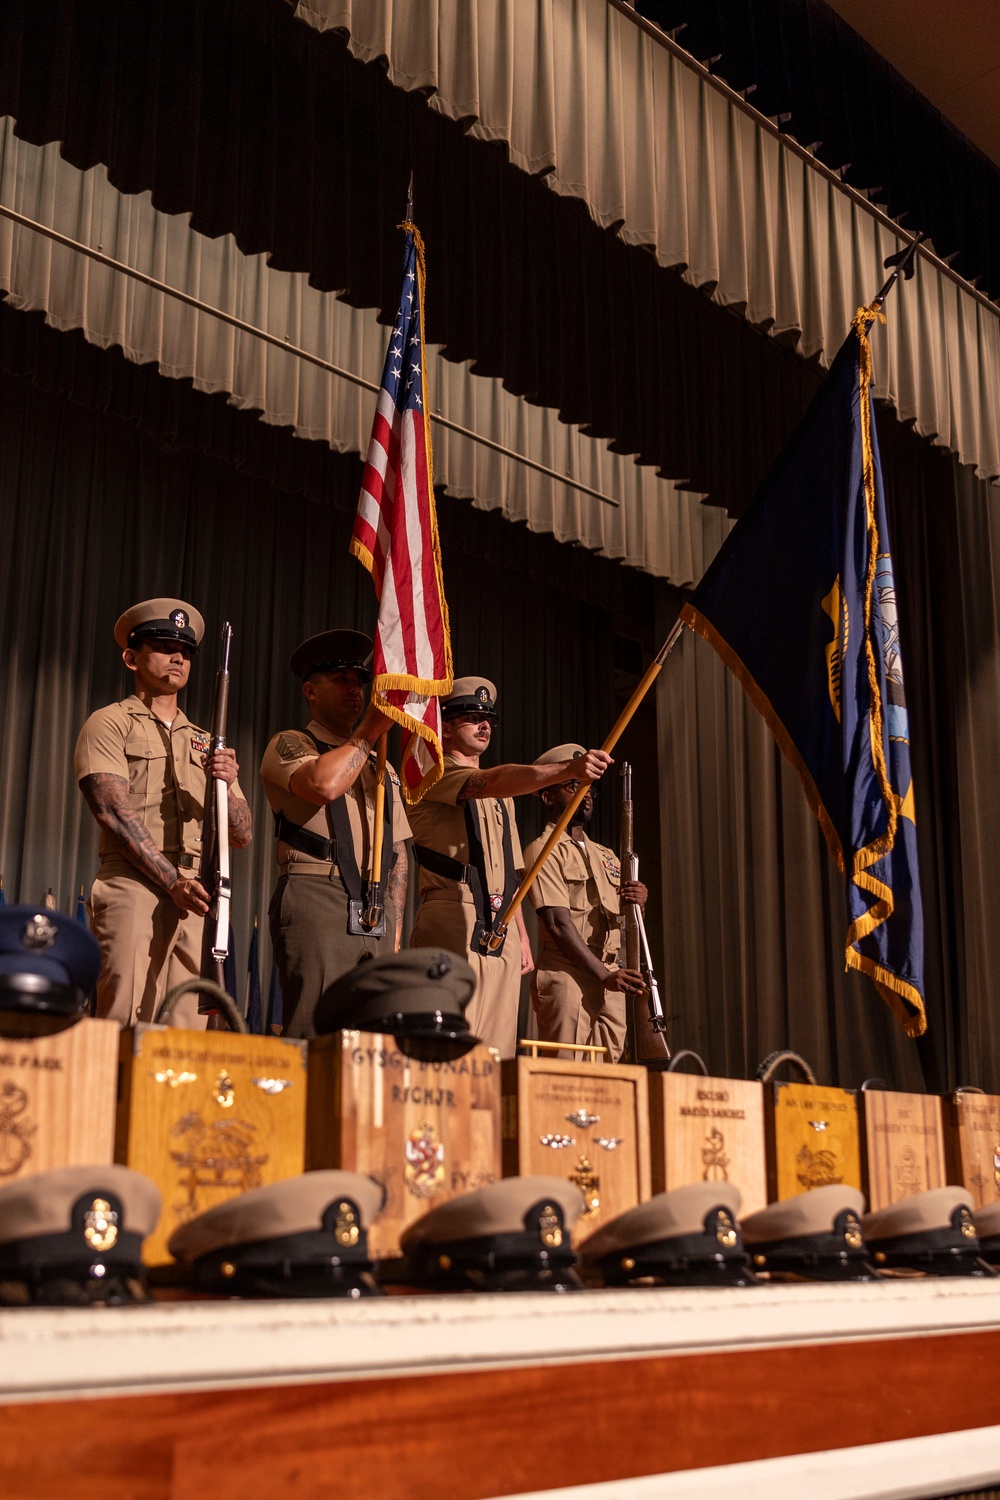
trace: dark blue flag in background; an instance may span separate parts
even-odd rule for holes
[[[263,1033],[262,1001],[259,962],[259,935],[257,918],[255,920],[248,955],[248,966],[246,1008],[246,1018],[250,1034],[258,1035]]]
[[[283,1000],[277,964],[273,962],[269,987],[267,1022],[267,1030],[273,1034],[280,1035],[283,1027]]]
[[[83,885],[80,886],[76,908],[76,921],[82,925],[87,926],[88,922],[85,901],[85,894]]]
[[[868,974],[911,1037],[927,1030],[923,996],[923,932],[907,719],[893,577],[876,434],[870,407],[871,359],[867,328],[880,312],[862,308],[826,379],[781,458],[681,612],[686,623],[707,640],[738,678],[799,775],[839,867],[848,877],[847,965]]]

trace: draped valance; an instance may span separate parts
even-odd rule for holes
[[[699,578],[729,525],[723,514],[559,418],[555,412],[511,395],[497,378],[472,375],[468,363],[453,363],[429,348],[431,400],[436,413],[607,497],[606,502],[435,424],[435,476],[451,493],[566,541],[573,541],[684,586]],[[236,406],[259,410],[265,419],[344,452],[366,452],[373,411],[373,394],[286,350],[233,327],[0,216],[0,285],[15,307],[43,310],[53,327],[81,329],[98,346],[118,345],[135,362],[155,362],[165,376],[191,379],[198,390],[227,393]],[[210,239],[192,230],[187,215],[166,215],[153,207],[149,194],[122,194],[110,184],[103,166],[82,172],[62,159],[55,144],[38,148],[18,139],[9,120],[0,123],[0,203],[377,386],[388,335],[374,314],[315,289],[303,273],[278,271],[261,255],[243,255],[230,235]]]
[[[774,335],[795,337],[800,354],[829,363],[861,301],[869,299],[883,279],[882,260],[901,246],[890,222],[801,150],[746,112],[691,62],[673,53],[630,13],[603,0],[429,0],[416,7],[387,0],[294,0],[295,15],[316,29],[343,31],[353,54],[369,64],[384,59],[393,84],[426,95],[430,105],[483,141],[503,142],[516,166],[543,177],[553,192],[582,199],[594,221],[630,245],[650,248],[661,265],[681,268],[686,279]],[[922,256],[915,282],[891,304],[889,326],[876,351],[876,389],[916,431],[951,449],[985,478],[1000,475],[1000,313],[933,260]]]

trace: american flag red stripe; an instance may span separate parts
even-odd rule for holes
[[[379,605],[373,664],[373,703],[409,730],[400,770],[406,800],[415,803],[443,772],[439,697],[452,691],[453,676],[447,606],[444,593],[433,487],[433,465],[428,416],[422,323],[424,267],[422,241],[415,227],[407,223],[403,287],[400,306],[389,343],[363,477],[350,550],[372,573]]]

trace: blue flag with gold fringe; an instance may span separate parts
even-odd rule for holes
[[[927,1030],[923,994],[923,929],[908,728],[892,566],[876,433],[871,410],[871,356],[867,330],[880,311],[861,309],[819,392],[775,467],[680,614],[687,624],[710,643],[759,709],[800,779],[847,885],[849,920],[845,949],[847,966],[869,974],[910,1037]]]

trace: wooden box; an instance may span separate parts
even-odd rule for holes
[[[946,1185],[946,1170],[941,1104],[938,1096],[870,1090],[864,1090],[860,1096],[864,1146],[863,1157],[863,1184],[870,1211],[877,1211],[916,1193]]]
[[[642,1067],[577,1062],[537,1057],[519,1057],[503,1063],[504,1122],[504,1175],[545,1175],[566,1177],[582,1189],[588,1208],[578,1221],[573,1240],[581,1241],[609,1220],[651,1196],[647,1070]]]
[[[144,1244],[144,1259],[149,1266],[169,1262],[166,1244],[175,1229],[201,1212],[239,1193],[302,1173],[304,1166],[307,1067],[305,1042],[222,1031],[192,1031],[150,1024],[121,1032],[121,1069],[115,1149],[116,1159],[152,1178],[160,1188],[164,1203],[157,1228]]]
[[[771,1201],[783,1200],[820,1186],[843,1183],[862,1188],[858,1116],[855,1095],[840,1088],[803,1083],[780,1082],[767,1085],[773,1092],[773,1106],[765,1111],[765,1126],[768,1156],[768,1188]]]
[[[945,1102],[947,1129],[947,1148],[949,1181],[966,1187],[973,1196],[976,1209],[1000,1199],[1000,1097],[970,1092],[958,1092]]]
[[[768,1205],[764,1121],[764,1085],[759,1082],[655,1071],[648,1077],[650,1122],[652,1191],[659,1192],[705,1181],[729,1182],[740,1188],[744,1216]]]
[[[309,1094],[307,1160],[310,1168],[336,1167],[368,1174],[386,1189],[386,1204],[368,1237],[374,1258],[387,1259],[400,1256],[399,1236],[414,1220],[446,1200],[497,1180],[501,1174],[499,1057],[495,1050],[481,1045],[455,1061],[436,1063],[406,1058],[392,1036],[347,1030],[312,1040],[309,1045]]]
[[[55,1167],[109,1163],[113,1160],[119,1027],[114,1021],[81,1018],[70,1021],[30,1017],[34,1025],[29,1027],[24,1017],[0,1016],[0,1186]],[[35,1028],[44,1034],[26,1034]]]

